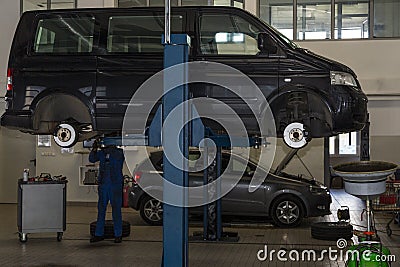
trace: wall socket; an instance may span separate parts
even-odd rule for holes
[[[55,153],[53,152],[43,152],[42,151],[41,156],[48,157],[55,157]]]

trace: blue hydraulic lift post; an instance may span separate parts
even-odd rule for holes
[[[172,110],[179,105],[186,102],[189,96],[187,81],[188,72],[186,68],[182,66],[182,71],[172,76],[164,76],[164,93],[162,106],[163,110],[162,114],[163,122],[162,143],[164,148],[163,169],[164,173],[163,210],[163,250],[162,267],[184,267],[188,266],[188,209],[182,206],[180,207],[167,204],[169,199],[179,199],[183,205],[187,200],[186,190],[182,190],[177,194],[176,190],[172,191],[168,186],[168,182],[185,187],[188,185],[188,173],[184,170],[178,168],[172,165],[165,156],[168,151],[168,144],[174,144],[177,137],[167,130],[168,125],[164,125],[164,122]],[[188,35],[184,34],[176,34],[170,35],[170,15],[171,11],[170,4],[170,0],[166,0],[165,12],[164,61],[164,68],[166,69],[172,66],[188,62],[189,56],[190,39]],[[179,135],[179,147],[184,157],[188,159],[189,147],[189,126],[185,125]],[[185,124],[184,121],[189,115],[188,103],[186,104],[178,118],[174,118],[174,125],[181,126]],[[173,81],[181,81],[183,85],[176,88],[167,93],[168,85]]]

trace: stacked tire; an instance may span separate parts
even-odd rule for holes
[[[340,239],[350,240],[353,236],[353,228],[351,224],[347,222],[320,222],[316,223],[311,224],[311,234],[312,238],[313,238],[321,240],[336,241]]]
[[[106,220],[104,230],[104,238],[107,239],[111,239],[115,237],[114,234],[114,225],[112,220]],[[125,221],[123,221],[122,226],[122,237],[129,237],[130,235],[131,230],[131,226],[129,222]],[[90,225],[90,235],[94,237],[95,233],[97,222],[92,222]]]

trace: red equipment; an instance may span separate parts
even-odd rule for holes
[[[125,184],[123,188],[123,206],[124,208],[128,208],[129,206],[128,204],[129,190],[130,187],[129,184]]]

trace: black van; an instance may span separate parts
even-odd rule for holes
[[[76,142],[92,137],[121,131],[124,113],[133,93],[144,81],[163,68],[163,47],[160,39],[164,31],[164,8],[145,8],[125,9],[87,9],[40,11],[27,12],[22,15],[13,42],[9,59],[6,101],[6,111],[1,118],[1,125],[33,134],[53,134],[57,144],[63,147],[73,146]],[[230,7],[177,7],[172,10],[172,33],[188,33],[192,40],[190,61],[211,61],[227,64],[245,73],[260,87],[269,103],[275,117],[278,136],[282,137],[290,147],[303,147],[310,138],[324,137],[362,129],[367,121],[367,98],[362,90],[354,72],[346,66],[302,49],[256,17],[243,10]],[[194,97],[208,96],[220,99],[235,107],[235,96],[218,93],[222,89],[208,84],[206,89],[189,87]],[[260,134],[257,126],[243,109],[235,109],[243,120],[250,136]]]

